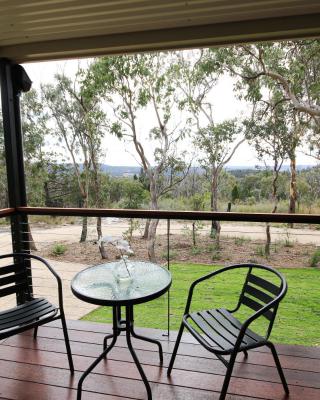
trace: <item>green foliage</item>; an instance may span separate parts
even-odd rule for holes
[[[318,249],[311,255],[310,259],[309,264],[310,267],[317,267],[319,266],[320,258],[320,249]]]
[[[186,121],[182,121],[182,126],[178,129],[172,126],[173,115],[176,123],[177,114],[173,114],[176,107],[176,88],[172,79],[175,69],[172,65],[174,58],[171,53],[156,53],[148,54],[140,54],[100,58],[91,64],[86,79],[86,87],[89,92],[96,93],[110,105],[114,112],[114,120],[109,123],[110,132],[120,138],[127,138],[133,143],[138,157],[143,167],[143,172],[139,178],[145,189],[151,191],[152,207],[157,209],[157,204],[160,198],[171,190],[178,183],[182,180],[186,172],[187,165],[184,161],[184,154],[178,154],[176,150],[177,143],[187,135],[188,129]],[[149,140],[148,147],[153,149],[153,157],[155,162],[151,162],[140,137],[138,126],[140,113],[148,108],[150,115],[154,114],[154,119],[146,129],[149,131]]]
[[[264,257],[266,256],[265,251],[265,250],[264,246],[259,245],[255,250],[255,253],[257,256]]]
[[[212,262],[213,261],[216,261],[221,259],[221,255],[219,251],[217,251],[213,253],[211,257]]]
[[[50,134],[49,121],[49,117],[45,110],[44,105],[37,91],[33,89],[28,92],[23,94],[21,98],[21,112],[24,152],[26,183],[28,202],[29,206],[42,206],[46,205],[45,189],[44,187],[48,177],[48,167],[50,160],[53,156],[53,152],[44,150],[46,137]]]
[[[248,205],[252,205],[251,206],[256,204],[256,198],[255,196],[251,196],[246,199],[246,202]]]
[[[188,223],[183,228],[187,236],[191,235],[193,246],[193,248],[196,248],[199,235],[204,226],[204,225],[203,221],[199,220],[195,220],[197,221],[192,221],[191,228],[190,230]]]
[[[65,253],[67,250],[67,246],[63,244],[58,243],[54,245],[51,251],[51,254],[55,256],[59,256],[65,254]]]
[[[177,256],[177,252],[173,250],[170,250],[169,255],[169,260],[174,260]],[[168,255],[167,251],[166,251],[161,254],[161,258],[165,260],[168,260]]]
[[[291,240],[290,241],[287,237],[284,242],[284,247],[286,247],[290,248],[294,247],[294,244]]]
[[[191,254],[194,255],[198,255],[202,253],[202,250],[200,248],[193,246],[191,250]]]
[[[122,180],[123,194],[123,199],[120,204],[123,208],[134,209],[141,207],[141,205],[149,196],[148,191],[147,193],[140,181],[136,180],[128,179]]]
[[[235,240],[234,239],[236,245],[241,246],[245,243],[250,240],[250,239],[243,237],[236,237]]]
[[[141,231],[143,229],[142,226],[142,221],[139,219],[130,218],[129,221],[129,226],[127,230],[123,232],[123,238],[127,240],[128,240],[129,243],[131,243],[133,235],[133,233],[137,230]]]
[[[191,210],[196,211],[200,211],[204,209],[204,195],[199,193],[197,193],[189,197],[190,209]]]
[[[106,116],[102,109],[96,94],[86,89],[85,84],[87,72],[79,69],[73,80],[64,74],[56,74],[54,82],[51,84],[43,85],[41,88],[46,111],[54,123],[55,129],[51,132],[56,141],[59,146],[64,148],[64,156],[68,158],[64,161],[72,164],[72,170],[76,178],[78,197],[78,205],[88,207],[90,199],[93,205],[97,207],[101,206],[102,202],[101,191],[101,183],[99,171],[99,159],[103,154],[101,147],[103,133],[102,124],[106,123]]]
[[[233,204],[240,198],[240,196],[239,189],[237,184],[235,184],[232,189],[231,194],[231,200]]]

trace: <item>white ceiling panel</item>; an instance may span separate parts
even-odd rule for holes
[[[122,53],[127,52],[215,45],[219,45],[249,41],[270,40],[305,37],[320,36],[320,1],[284,0],[191,0],[187,1],[173,0],[115,0],[111,1],[101,0],[31,0],[27,1],[13,0],[0,0],[0,57],[6,57],[21,62]]]

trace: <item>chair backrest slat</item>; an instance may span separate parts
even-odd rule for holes
[[[23,282],[27,283],[27,275],[25,271],[20,271],[20,272],[0,278],[0,287],[5,286],[6,286],[13,283],[15,284],[19,283],[23,283]]]
[[[261,288],[266,290],[271,293],[275,295],[278,295],[280,291],[280,288],[272,283],[262,278],[252,274],[251,272],[248,276],[248,282],[250,282]]]
[[[24,281],[23,283],[15,284],[16,285],[6,287],[2,289],[0,289],[0,297],[3,297],[12,294],[20,292],[27,290],[27,285]]]
[[[242,303],[255,311],[258,311],[264,306],[254,300],[244,295],[242,301]],[[273,318],[273,310],[268,310],[263,314],[270,322]]]
[[[279,282],[280,287],[265,278],[258,276],[253,273],[258,267],[252,266],[248,272],[246,281],[244,285],[241,299],[241,303],[245,305],[255,311],[258,311],[266,305],[275,299],[281,290],[281,282]],[[270,321],[274,319],[276,311],[276,307],[270,309],[262,315]]]
[[[21,263],[13,264],[6,266],[0,267],[0,297],[3,297],[12,294],[16,293],[29,292],[28,283],[28,279],[27,272],[23,263],[19,262]]]
[[[22,269],[23,267],[24,266],[20,263],[16,263],[18,264],[14,264],[7,266],[0,267],[0,276],[6,275],[11,273],[15,273]]]
[[[245,290],[245,292],[249,294],[259,300],[265,304],[266,304],[273,300],[274,297],[269,296],[268,294],[262,291],[257,288],[247,284]]]

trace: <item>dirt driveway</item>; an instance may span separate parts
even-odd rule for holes
[[[62,241],[71,243],[79,241],[81,230],[81,224],[71,224],[55,226],[42,226],[39,224],[33,224],[32,229],[33,238],[39,247],[42,244],[46,245],[50,243]],[[271,237],[273,242],[286,241],[296,242],[302,244],[312,244],[320,247],[320,230],[304,228],[296,229],[271,226]],[[228,223],[222,223],[221,236],[244,238],[255,240],[265,240],[265,225],[260,225]],[[103,221],[103,231],[105,235],[109,235],[115,237],[121,237],[128,228],[128,220],[113,218],[105,218]],[[11,239],[9,227],[2,227],[0,231],[0,252],[10,251],[11,245]],[[185,222],[171,221],[170,226],[170,234],[180,234],[191,229],[191,222]],[[95,240],[97,236],[94,223],[88,226],[88,240]],[[166,234],[167,230],[167,221],[160,221],[157,232],[160,234]],[[201,234],[207,234],[209,227],[209,223],[205,222],[203,228],[198,232]],[[141,236],[143,226],[134,232],[134,236]]]

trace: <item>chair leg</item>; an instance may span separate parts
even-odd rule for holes
[[[232,373],[234,365],[236,358],[237,353],[235,352],[236,353],[232,353],[228,364],[226,373],[222,388],[219,400],[224,400],[226,396],[228,388]]]
[[[243,350],[244,356],[246,360],[248,358],[248,354],[247,350]]]
[[[182,322],[178,333],[174,348],[170,361],[167,372],[167,376],[169,377],[171,373],[175,359],[179,345],[180,343],[184,328],[184,324]]]
[[[67,353],[69,365],[70,370],[71,374],[74,374],[74,368],[71,350],[69,339],[66,322],[65,317],[63,312],[61,315],[61,319],[63,330],[63,331],[65,342]]]
[[[286,379],[283,372],[277,352],[273,343],[269,342],[268,341],[267,345],[270,349],[272,353],[277,369],[285,391],[288,396],[289,393],[289,389],[287,384]]]

